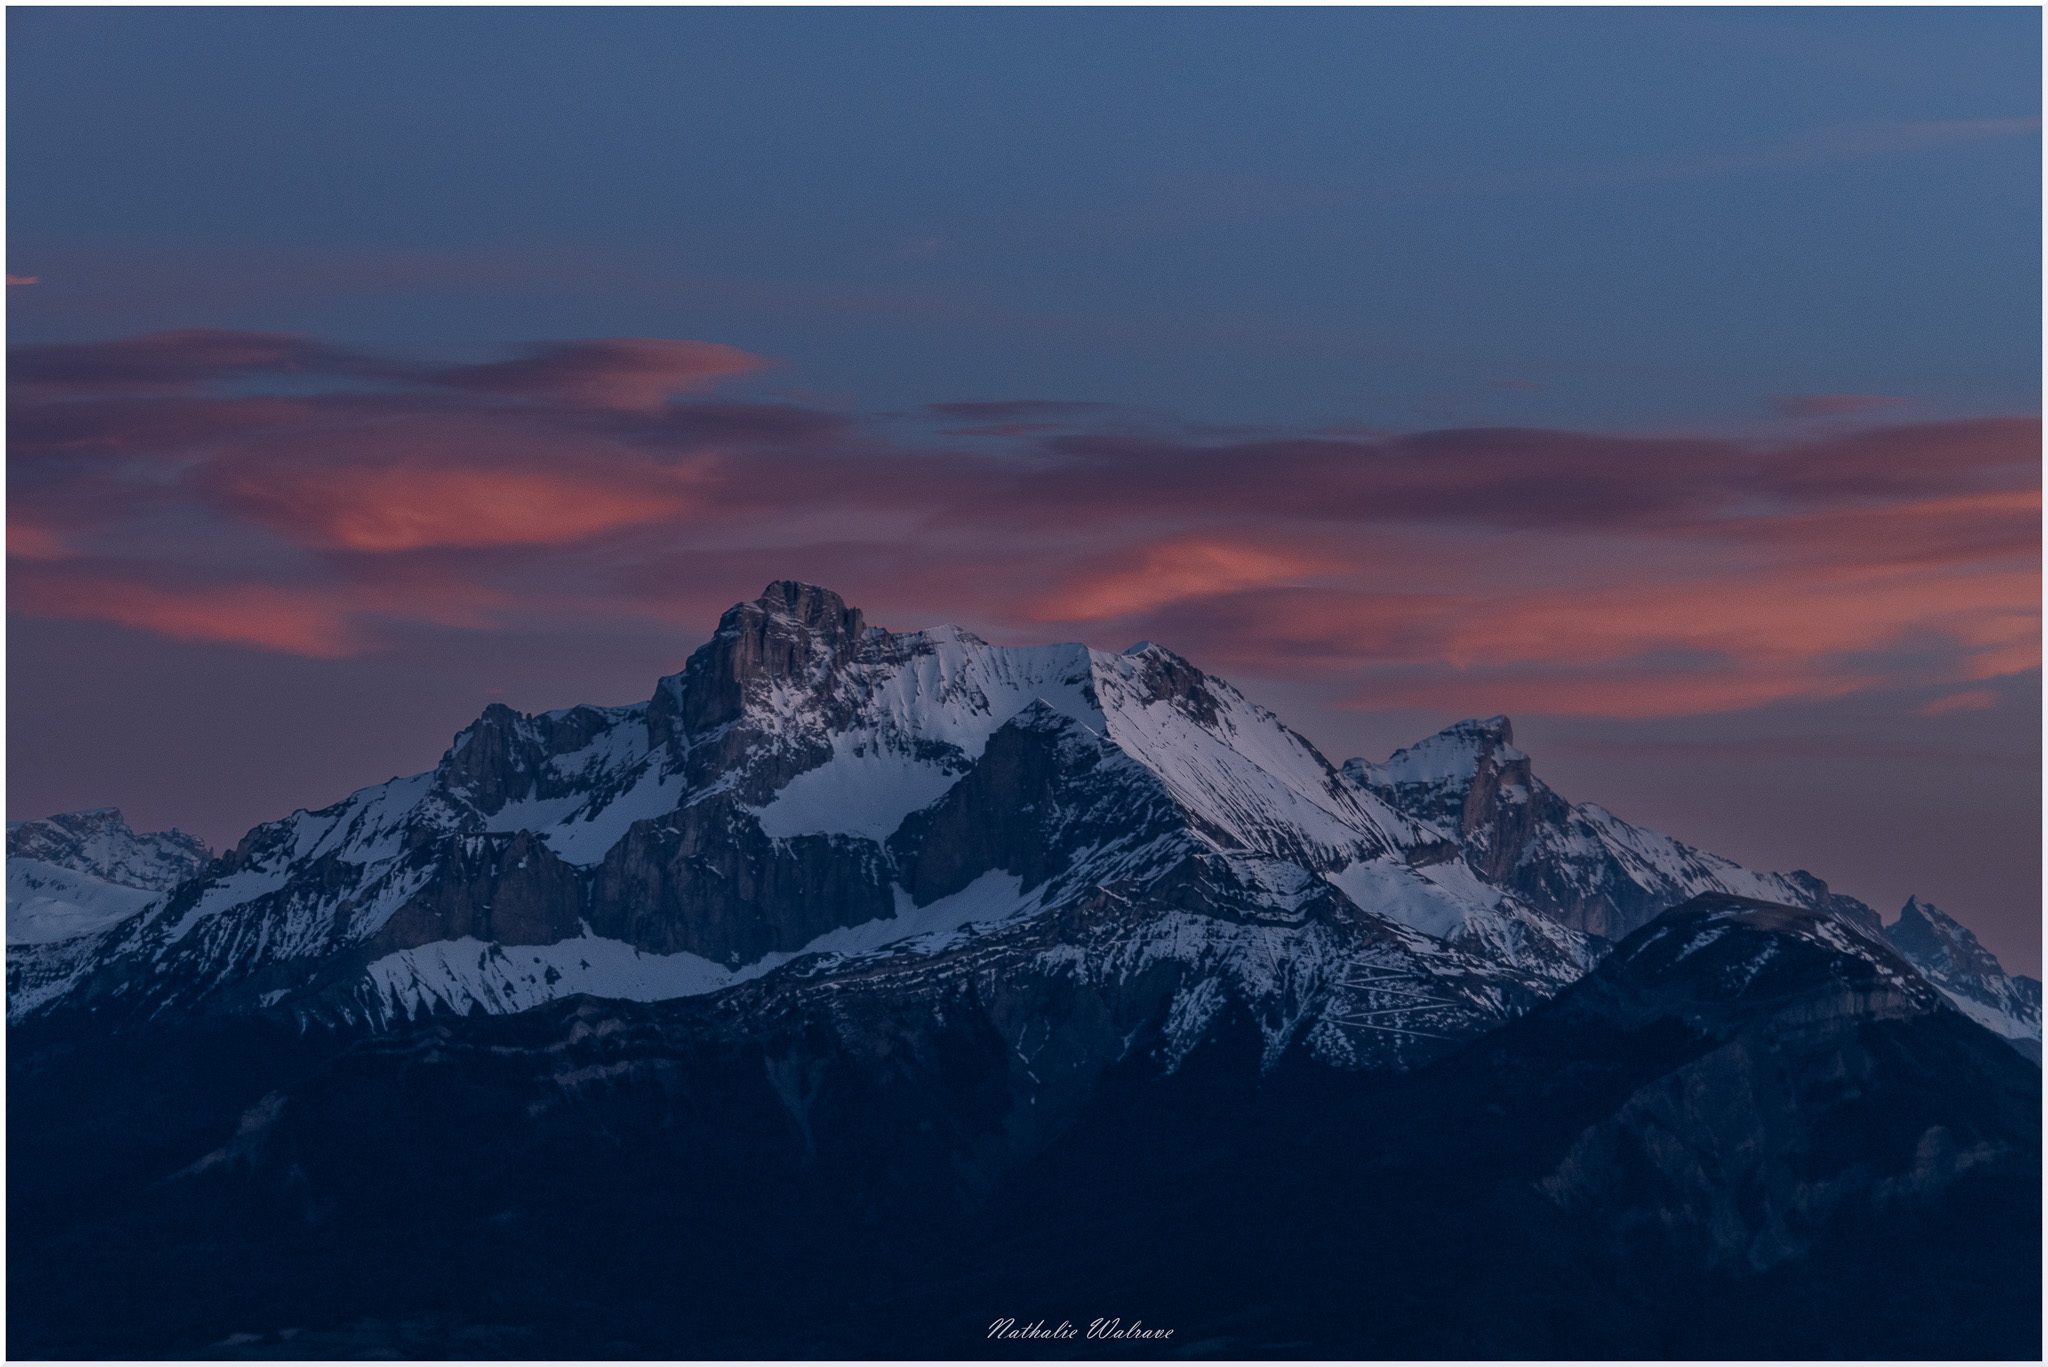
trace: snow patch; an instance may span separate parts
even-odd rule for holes
[[[1498,893],[1485,900],[1474,898],[1469,888],[1444,886],[1395,859],[1383,858],[1351,864],[1324,876],[1362,909],[1381,914],[1430,936],[1446,940],[1464,928],[1469,914],[1498,902]]]
[[[907,816],[939,799],[958,779],[960,774],[900,752],[869,746],[849,749],[843,737],[832,760],[792,778],[767,805],[754,810],[765,834],[778,839],[807,834],[836,834],[862,837],[883,844]]]
[[[629,786],[604,804],[582,811],[580,818],[574,813],[539,833],[553,851],[567,863],[586,867],[598,864],[636,822],[659,816],[676,809],[684,793],[681,779],[660,771],[651,763]]]
[[[473,1002],[493,1013],[514,1013],[575,993],[634,1001],[654,1001],[708,994],[757,978],[803,955],[830,954],[848,958],[891,948],[929,954],[951,946],[966,927],[993,925],[1033,911],[1036,899],[1021,896],[1019,876],[992,870],[953,895],[919,908],[898,888],[897,915],[827,932],[795,952],[774,952],[742,967],[730,968],[693,953],[650,954],[622,941],[589,935],[540,946],[505,946],[468,937],[405,949],[373,962],[365,971],[377,1000],[405,1015],[438,1008],[464,1014]]]
[[[18,857],[7,860],[6,940],[10,944],[48,944],[97,933],[132,917],[165,895],[161,891],[123,886],[34,859]]]

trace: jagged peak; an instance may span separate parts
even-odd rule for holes
[[[829,589],[797,580],[773,580],[751,604],[766,613],[790,620],[812,631],[836,632],[855,637],[864,634],[865,624],[861,609],[848,607],[841,595]],[[729,619],[749,605],[739,603],[724,616]]]
[[[1805,869],[1796,869],[1782,875],[1785,881],[1807,894],[1811,905],[1856,924],[1867,933],[1881,936],[1883,932],[1882,917],[1874,908],[1854,897],[1833,891],[1825,880]]]
[[[195,871],[213,855],[210,848],[202,839],[174,828],[165,831],[139,832],[132,829],[119,808],[109,806],[57,814],[41,819],[8,823],[8,857],[33,859],[109,881],[137,887],[168,887]]]
[[[797,580],[773,580],[756,599],[736,604],[724,613],[711,639],[692,653],[683,670],[660,680],[648,712],[650,744],[658,746],[686,736],[713,731],[742,715],[750,691],[780,681],[797,681],[849,655],[868,632],[861,609],[848,607],[839,593]]]
[[[1094,661],[1135,684],[1143,701],[1169,704],[1203,724],[1214,726],[1218,715],[1215,688],[1219,683],[1181,655],[1155,643],[1145,642],[1139,647],[1115,656],[1093,655]]]
[[[1514,739],[1511,719],[1504,714],[1497,714],[1489,718],[1461,720],[1438,734],[1480,737],[1498,744],[1512,744]]]
[[[1923,969],[1944,974],[1962,973],[1977,977],[2005,976],[2002,965],[1966,926],[1932,903],[1918,898],[1911,894],[1902,909],[1899,919],[1883,930],[1887,940]]]
[[[1917,894],[1910,894],[1898,917],[1888,929],[1894,932],[1906,927],[1909,934],[1917,930],[1938,934],[1973,945],[1977,943],[1975,935],[1949,914],[1931,902],[1918,898]]]
[[[84,827],[117,826],[126,828],[127,824],[120,808],[112,805],[87,809],[80,809],[25,821],[14,821],[7,823],[10,830],[38,824],[50,824],[69,829]]]
[[[584,704],[538,713],[523,713],[499,700],[488,703],[478,717],[456,734],[441,760],[444,768],[463,754],[482,735],[498,735],[535,740],[551,754],[568,753],[588,744],[590,737],[625,718],[645,709],[645,704],[610,708]]]
[[[1358,781],[1390,786],[1413,783],[1461,786],[1475,778],[1481,758],[1491,758],[1497,765],[1526,761],[1529,756],[1514,747],[1512,723],[1506,715],[1487,718],[1462,720],[1417,743],[1395,751],[1385,762],[1375,765],[1360,758],[1347,762],[1344,769]]]
[[[197,839],[175,829],[158,832],[138,832],[132,829],[118,806],[104,806],[53,814],[47,817],[7,823],[10,840],[34,838],[39,835],[84,838],[105,834],[145,841],[163,838],[192,841]]]

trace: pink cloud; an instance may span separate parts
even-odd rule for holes
[[[671,396],[700,391],[725,378],[759,370],[771,364],[767,359],[724,344],[653,338],[618,338],[563,343],[541,348],[523,360],[448,368],[435,377],[451,387],[524,398],[551,400],[593,407],[657,412]]]
[[[440,469],[358,467],[297,474],[289,480],[244,491],[249,504],[267,507],[272,520],[309,535],[312,541],[354,550],[380,552],[440,546],[556,545],[576,541],[611,529],[673,516],[690,506],[681,493],[611,488],[595,480],[539,470]]]
[[[793,575],[834,585],[895,626],[952,619],[1015,641],[1077,632],[1106,647],[1149,635],[1227,673],[1343,682],[1356,705],[1647,716],[1836,697],[1867,688],[1964,686],[2039,665],[2039,421],[2020,417],[1903,425],[1773,445],[1519,429],[1243,436],[1140,426],[1113,409],[1025,400],[931,406],[929,424],[966,419],[990,437],[968,449],[903,439],[842,412],[703,397],[702,388],[762,363],[729,347],[626,339],[548,348],[497,366],[427,366],[356,354],[288,335],[190,332],[12,352],[10,495],[19,610],[320,656],[377,648],[395,624],[487,630],[654,621],[693,631],[766,580]],[[300,376],[289,396],[243,381]]]
[[[377,646],[380,621],[485,630],[499,624],[508,601],[504,592],[465,577],[413,572],[392,576],[268,582],[234,579],[194,582],[137,572],[136,567],[103,559],[15,570],[10,583],[11,606],[30,615],[107,622],[180,640],[247,646],[318,658],[342,658]]]
[[[1184,539],[1147,546],[1134,555],[1117,556],[1109,566],[1078,566],[1067,587],[1037,601],[1031,615],[1043,620],[1084,622],[1124,617],[1181,600],[1285,583],[1333,567],[1310,558],[1254,545],[1207,539]]]
[[[6,284],[11,286],[16,285],[31,285],[39,282],[39,276],[19,276],[8,274],[6,278]]]
[[[1962,692],[1933,700],[1915,709],[1919,715],[1933,716],[1955,711],[1991,709],[1998,704],[1998,695],[1987,688]]]
[[[30,560],[49,560],[66,558],[71,552],[61,536],[55,529],[10,518],[6,534],[6,549],[9,557]]]
[[[181,640],[252,646],[320,658],[334,658],[354,653],[362,645],[330,592],[243,583],[195,589],[168,589],[127,576],[43,579],[15,576],[12,595],[18,608],[34,615],[109,622]]]

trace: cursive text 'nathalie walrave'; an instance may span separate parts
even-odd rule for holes
[[[1013,1317],[994,1320],[989,1330],[987,1338],[1001,1340],[1068,1340],[1085,1336],[1070,1321],[1062,1320],[1056,1326],[1048,1327],[1043,1319],[1027,1324],[1021,1324]],[[1084,1333],[1087,1339],[1121,1340],[1142,1339],[1164,1340],[1173,1336],[1173,1329],[1146,1328],[1140,1319],[1126,1328],[1119,1317],[1093,1319]]]

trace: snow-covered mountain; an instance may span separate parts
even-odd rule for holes
[[[1460,724],[1379,764],[1333,768],[1310,744],[1223,682],[1150,643],[1116,656],[1077,645],[995,647],[953,626],[900,634],[872,627],[830,591],[785,580],[725,613],[714,636],[644,704],[523,715],[497,704],[461,733],[436,768],[258,827],[219,859],[62,942],[18,945],[9,956],[9,1018],[76,1006],[156,1017],[237,1012],[374,1025],[426,1011],[519,1011],[568,994],[660,1001],[762,981],[810,987],[876,975],[1066,983],[1138,1032],[1157,1031],[1171,1054],[1232,1002],[1261,1019],[1269,1059],[1298,1042],[1342,1066],[1404,1065],[1499,1023],[1579,977],[1613,939],[1703,891],[1812,907],[1877,928],[1875,913],[1806,874],[1756,874],[1585,805],[1571,806],[1532,776],[1504,718]]]
[[[1710,893],[1825,912],[1870,936],[1882,935],[1966,1013],[2040,1061],[2040,984],[2032,978],[2009,977],[1967,929],[1931,905],[1909,898],[1899,921],[1887,929],[1873,907],[1832,890],[1811,872],[1761,873],[1624,820],[1594,803],[1569,803],[1531,772],[1529,757],[1515,746],[1508,717],[1460,722],[1376,765],[1356,758],[1343,765],[1344,775],[1419,824],[1439,830],[1456,843],[1473,875],[1558,922],[1610,940],[1624,937],[1679,903]]]
[[[1677,904],[1699,894],[1716,893],[1831,912],[1876,933],[1880,917],[1862,902],[1832,892],[1808,872],[1758,873],[1654,831],[1633,825],[1592,803],[1571,804],[1531,773],[1529,756],[1514,746],[1510,719],[1498,716],[1486,720],[1461,722],[1375,765],[1355,758],[1344,765],[1344,775],[1418,823],[1427,823],[1453,840],[1476,876],[1564,925],[1616,941]]]
[[[2007,976],[1998,961],[1970,931],[1934,905],[1911,896],[1897,921],[1884,929],[1887,940],[1965,1014],[2009,1040],[2038,1063],[2041,1059],[2042,983],[2026,976]]]
[[[49,944],[95,933],[126,919],[200,871],[211,853],[199,839],[177,830],[139,834],[130,829],[119,810],[109,807],[8,824],[7,942],[11,945]]]

